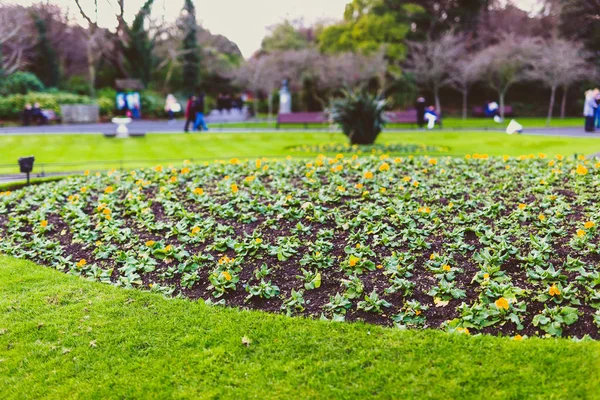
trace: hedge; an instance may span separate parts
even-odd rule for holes
[[[22,111],[27,103],[33,104],[37,101],[42,109],[51,109],[60,116],[60,105],[65,104],[95,104],[89,96],[85,96],[62,92],[47,93],[33,92],[24,95],[20,94],[0,98],[0,119],[15,120],[20,118]]]

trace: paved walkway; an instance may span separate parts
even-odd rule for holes
[[[0,128],[0,135],[26,135],[49,134],[96,134],[115,131],[116,127],[113,123],[101,123],[95,124],[51,125],[22,127],[21,126]],[[167,121],[135,121],[127,126],[133,132],[143,132],[151,134],[162,133],[167,134],[183,132],[184,121],[179,120],[174,123],[170,123]],[[525,128],[523,134],[530,135],[557,136],[580,137],[600,137],[600,132],[596,133],[587,133],[581,128],[574,127],[572,128]],[[246,128],[234,127],[228,128],[226,123],[218,123],[213,125],[210,131],[214,132],[239,133],[264,132],[278,132],[278,130],[271,128],[252,127],[252,122],[248,122]],[[446,131],[476,131],[478,128],[466,128],[464,129],[455,129],[435,130],[431,133]],[[300,129],[282,129],[283,132],[306,132],[307,129],[298,128]],[[389,132],[413,132],[418,131],[415,129],[401,129],[397,130],[386,130]],[[322,131],[331,132],[332,130],[326,126],[321,129],[315,128],[307,130],[317,132]],[[497,130],[486,130],[493,132],[503,132],[499,129]]]

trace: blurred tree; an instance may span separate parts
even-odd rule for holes
[[[561,21],[561,31],[569,39],[583,43],[587,49],[596,55],[596,59],[600,52],[600,1],[596,0],[562,0],[562,7],[560,19]]]
[[[533,62],[539,43],[538,39],[527,37],[519,37],[509,34],[502,37],[500,42],[481,51],[474,60],[477,70],[490,88],[496,91],[499,97],[500,113],[501,118],[504,118],[504,111],[505,97],[507,92],[514,84],[525,80],[530,76],[528,72]]]
[[[459,59],[465,54],[464,39],[462,35],[457,35],[451,32],[447,32],[441,35],[439,39],[433,40],[429,38],[423,42],[407,42],[410,50],[409,56],[405,65],[405,72],[411,74],[419,85],[432,91],[434,96],[436,109],[439,114],[442,110],[439,94],[441,88],[449,86],[452,81],[450,74],[450,70],[455,67]]]
[[[389,72],[396,76],[400,75],[399,63],[406,57],[406,48],[404,41],[410,32],[412,19],[418,14],[423,12],[422,8],[413,4],[386,0],[354,0],[346,6],[343,22],[323,29],[318,38],[319,46],[322,51],[327,53],[356,52],[369,55],[383,49],[386,57],[389,62],[388,66]]]
[[[199,55],[200,51],[197,40],[197,25],[195,8],[193,0],[185,0],[183,11],[183,17],[181,18],[184,35],[183,40],[183,48],[184,54],[182,55],[183,61],[183,77],[184,83],[187,87],[189,92],[195,91],[199,82],[200,59]]]
[[[303,49],[309,46],[309,42],[307,40],[302,34],[289,20],[285,20],[285,21],[270,28],[271,33],[262,40],[261,46],[261,50],[267,52],[290,50],[298,50]]]
[[[146,1],[135,17],[130,27],[126,25],[124,29],[127,34],[127,40],[123,47],[124,55],[128,65],[129,75],[139,79],[146,85],[150,82],[151,76],[156,60],[153,53],[155,43],[153,38],[150,38],[150,34],[145,25],[147,18],[149,17],[154,0],[146,0]]]
[[[27,63],[26,54],[33,46],[29,31],[29,25],[30,19],[26,9],[18,6],[9,6],[5,5],[0,8],[0,76],[10,74],[24,67]]]
[[[547,118],[547,124],[549,127],[551,121],[555,100],[556,93],[558,88],[563,88],[563,103],[561,109],[561,115],[564,114],[564,109],[566,101],[566,95],[569,85],[577,81],[591,76],[594,72],[594,68],[585,61],[587,57],[582,45],[562,39],[555,38],[541,44],[537,49],[535,56],[535,62],[533,62],[529,75],[532,79],[540,81],[551,90]]]
[[[48,37],[48,29],[46,21],[37,13],[33,13],[33,17],[37,33],[37,42],[34,50],[35,52],[34,61],[31,68],[32,72],[43,82],[46,87],[56,87],[59,85],[60,73],[59,63],[57,54],[51,42]]]
[[[464,41],[462,41],[457,43],[457,59],[448,65],[448,71],[449,85],[456,90],[462,95],[462,119],[466,121],[468,110],[468,96],[472,85],[478,81],[480,77],[480,73],[475,62],[476,54],[470,53]]]

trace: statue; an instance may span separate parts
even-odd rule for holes
[[[292,99],[291,94],[288,87],[288,79],[283,79],[282,86],[279,92],[280,99],[279,114],[287,114],[291,113],[292,107]]]

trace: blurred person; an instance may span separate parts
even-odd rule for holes
[[[194,108],[196,117],[194,125],[194,131],[197,131],[199,127],[202,127],[202,130],[209,131],[204,119],[205,99],[205,94],[201,93],[197,98],[195,102]]]
[[[22,114],[23,125],[28,127],[31,123],[33,116],[33,109],[31,103],[27,103],[24,108]]]
[[[186,106],[185,112],[186,124],[185,122],[184,132],[187,133],[189,132],[189,128],[190,124],[194,124],[196,119],[196,115],[194,107],[195,105],[196,100],[196,96],[192,95],[191,94],[188,99]]]
[[[43,125],[47,123],[47,118],[42,111],[39,101],[33,104],[32,113],[32,120],[39,125]]]
[[[423,96],[419,96],[416,101],[415,103],[415,107],[417,114],[417,123],[418,127],[422,129],[425,125],[426,100]]]
[[[594,98],[597,106],[595,110],[595,128],[598,129],[600,128],[600,89],[596,88],[593,91],[597,93]]]
[[[426,110],[424,114],[424,119],[428,121],[427,125],[427,129],[432,130],[435,126],[435,124],[438,119],[438,115],[433,104],[426,109]]]
[[[596,97],[599,93],[598,88],[593,90],[589,90],[585,92],[585,97],[583,114],[585,118],[585,132],[595,132],[594,121],[598,105],[596,101]]]
[[[171,94],[169,94],[166,99],[165,107],[165,111],[167,112],[169,124],[171,124],[175,122],[175,113],[177,113],[181,111],[181,107],[174,96]]]

